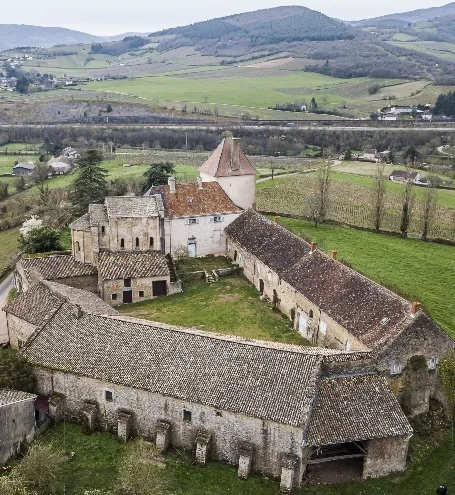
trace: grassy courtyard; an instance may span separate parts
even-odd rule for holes
[[[203,330],[240,336],[249,338],[304,345],[308,343],[291,328],[289,320],[285,318],[280,314],[273,312],[270,304],[259,300],[259,293],[247,280],[240,276],[232,276],[219,279],[218,283],[208,284],[203,280],[197,280],[185,283],[183,293],[172,296],[134,304],[123,305],[119,308],[121,312],[130,316],[176,325],[191,327],[196,327]]]
[[[80,427],[66,422],[51,430],[40,440],[45,443],[51,443],[58,449],[68,452],[74,452],[73,459],[65,463],[61,484],[61,491],[57,494],[84,495],[85,490],[113,490],[116,486],[117,466],[125,451],[125,445],[121,443],[111,434],[98,432],[91,435],[84,435]],[[314,486],[297,490],[296,495],[316,494],[321,495],[432,495],[441,482],[451,487],[455,485],[454,452],[451,446],[449,435],[438,445],[432,448],[429,441],[424,442],[419,436],[412,439],[412,462],[405,473],[385,478],[333,486]],[[278,495],[279,491],[277,481],[261,476],[255,475],[246,480],[238,480],[236,467],[210,461],[206,467],[197,467],[188,462],[186,456],[172,448],[167,456],[164,474],[169,481],[168,495]]]
[[[340,258],[346,261],[355,269],[379,283],[398,291],[410,300],[419,300],[434,319],[446,332],[455,338],[455,286],[454,282],[455,266],[455,247],[392,236],[362,231],[350,228],[328,225],[320,225],[316,228],[312,222],[285,218],[280,218],[279,223],[298,235],[308,236],[327,252],[336,249]]]

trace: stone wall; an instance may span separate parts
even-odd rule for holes
[[[11,458],[17,455],[33,438],[35,431],[34,400],[30,399],[0,407],[0,466],[3,466]]]
[[[90,230],[83,231],[71,230],[72,246],[72,252],[75,259],[84,263],[94,263],[93,249],[92,234]]]
[[[153,281],[166,281],[167,294],[170,294],[170,276],[158,276],[156,277],[149,277],[135,278],[131,279],[131,287],[124,287],[124,279],[114,280],[110,280],[100,281],[101,286],[100,290],[102,299],[107,303],[113,306],[122,304],[123,300],[123,294],[124,290],[132,290],[133,303],[156,298],[153,294]],[[144,295],[140,298],[139,291],[143,291]],[[112,298],[114,293],[117,295],[115,300]]]
[[[53,280],[56,282],[65,285],[97,294],[98,294],[98,275],[83,275],[85,276],[70,277]]]
[[[33,334],[37,327],[30,323],[7,312],[7,324],[9,339],[10,346],[15,349],[19,349],[23,343],[27,341],[32,334]]]
[[[368,350],[368,348],[328,315],[278,276],[275,272],[228,237],[227,242],[228,257],[233,260],[236,252],[237,256],[236,262],[243,268],[244,274],[250,282],[270,300],[277,299],[277,308],[292,320],[294,329],[313,344],[323,347],[338,349],[359,350],[359,351]]]
[[[106,226],[106,232],[104,236],[100,233],[100,248],[115,251],[123,250],[128,251],[146,251],[152,249],[160,249],[160,238],[161,234],[160,229],[160,219],[158,215],[154,217],[134,218],[111,218],[109,222],[109,226]],[[139,246],[136,245],[136,238],[139,242]],[[124,246],[122,247],[121,241],[123,238]],[[151,245],[151,239],[153,239],[153,245]]]
[[[386,438],[369,440],[366,445],[367,447],[367,454],[364,459],[363,478],[373,478],[385,476],[391,473],[405,471],[409,440],[410,436],[398,436]]]
[[[133,412],[133,433],[154,441],[160,421],[171,424],[171,444],[178,448],[195,452],[197,435],[201,432],[210,434],[209,457],[238,466],[240,445],[246,442],[254,447],[253,470],[276,477],[281,476],[281,460],[283,455],[293,455],[301,459],[301,444],[304,430],[207,406],[126,387],[94,379],[39,368],[35,368],[34,373],[37,379],[38,393],[50,395],[56,393],[64,395],[63,407],[65,416],[69,419],[78,420],[80,412],[85,406],[87,401],[98,404],[99,412],[99,424],[104,430],[117,431],[117,418],[119,409]],[[105,401],[105,389],[112,392],[112,402]],[[191,420],[184,420],[184,411],[191,413]],[[300,480],[302,475],[300,466],[296,477]]]

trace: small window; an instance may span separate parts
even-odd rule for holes
[[[192,418],[192,414],[191,411],[185,410],[183,410],[183,420],[186,421],[190,422]]]
[[[193,204],[193,198],[188,198],[187,202],[188,202],[189,205]]]
[[[101,226],[101,232],[103,236],[105,233],[105,226]]]
[[[227,251],[230,252],[232,251],[232,245],[228,243],[227,246]]]
[[[139,293],[139,297],[142,298],[144,297],[144,291],[140,290]]]
[[[117,294],[115,293],[111,295],[111,299],[114,301],[118,300],[117,299]]]
[[[216,411],[216,416],[218,417],[222,417],[222,412],[220,411]]]
[[[113,392],[109,390],[105,390],[105,401],[109,402],[113,402]]]
[[[321,335],[325,335],[327,330],[327,324],[323,321],[321,319],[319,326],[319,328]]]
[[[197,219],[195,218],[190,218],[186,219],[185,223],[188,225],[193,225],[198,223]]]
[[[125,248],[125,241],[123,237],[120,241],[120,248],[123,249]]]
[[[223,217],[219,216],[215,216],[214,215],[213,220],[215,223],[223,222],[224,218],[223,220]]]
[[[351,349],[351,343],[349,339],[347,339],[345,345],[345,349],[348,353]]]
[[[401,363],[393,363],[391,369],[391,374],[394,375],[400,374],[402,371],[402,367]]]
[[[80,245],[79,241],[76,241],[76,251],[79,252],[80,252]]]
[[[313,310],[310,309],[309,312],[309,318],[313,318],[314,316]]]
[[[124,287],[129,288],[131,287],[131,279],[124,279]]]
[[[135,241],[135,245],[136,249],[139,249],[140,245],[140,241],[138,237],[136,237]]]
[[[149,242],[149,247],[152,248],[154,247],[154,238],[152,237],[150,237]]]
[[[260,264],[257,264],[257,272],[260,273],[261,272],[261,268]]]

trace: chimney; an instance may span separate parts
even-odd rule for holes
[[[314,253],[312,252],[316,251],[317,247],[317,243],[316,242],[312,242],[311,245],[311,251],[309,252]]]
[[[73,313],[76,318],[79,319],[82,317],[83,313],[81,307],[76,304],[74,304],[73,307]]]
[[[276,216],[274,218],[274,223],[278,223],[278,218],[280,217]]]
[[[175,193],[176,191],[176,179],[173,177],[169,177],[168,180],[168,184],[170,188],[170,193]]]
[[[232,138],[231,143],[231,169],[234,171],[238,171],[240,168],[240,139],[238,138]]]
[[[419,311],[421,307],[421,304],[418,302],[414,302],[412,303],[411,316],[415,316]]]
[[[202,178],[200,177],[197,178],[197,183],[198,189],[202,190],[203,189],[203,185]]]
[[[331,253],[331,259],[336,260],[337,258],[337,252],[336,250],[332,250]]]

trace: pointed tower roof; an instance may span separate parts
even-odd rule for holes
[[[224,139],[217,148],[207,160],[200,168],[200,172],[208,175],[212,177],[224,177],[250,175],[256,175],[258,172],[251,164],[246,157],[240,147],[240,139],[229,137]]]

